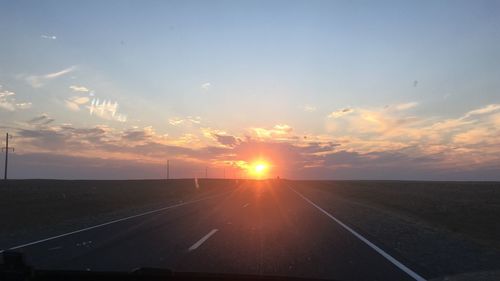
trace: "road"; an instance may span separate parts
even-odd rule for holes
[[[256,181],[243,184],[228,193],[214,194],[206,199],[172,206],[168,208],[55,238],[19,247],[15,250],[26,253],[31,263],[37,268],[121,271],[127,271],[141,266],[167,268],[178,271],[255,274],[318,278],[338,280],[423,280],[419,275],[411,276],[413,272],[381,250],[377,253],[376,246],[349,231],[348,226],[336,221],[318,205],[314,206],[315,198],[309,198],[285,181]]]

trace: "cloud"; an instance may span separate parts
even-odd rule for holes
[[[129,141],[138,142],[143,142],[150,141],[155,135],[156,134],[154,130],[151,126],[149,126],[141,129],[137,128],[134,128],[130,130],[125,131],[122,136],[122,138]]]
[[[471,125],[478,121],[473,119],[475,117],[479,117],[491,114],[496,112],[500,110],[500,104],[490,104],[483,107],[466,112],[464,115],[458,118],[439,121],[432,125],[432,128],[436,130],[459,130],[464,127]]]
[[[64,101],[67,108],[73,111],[79,111],[83,105],[87,104],[90,100],[90,98],[88,97],[74,96]]]
[[[30,102],[24,102],[20,103],[16,103],[15,106],[16,109],[28,109],[32,107],[32,103]]]
[[[201,117],[197,116],[188,116],[184,118],[178,117],[174,117],[169,119],[168,121],[170,125],[175,126],[185,125],[200,124],[201,122]]]
[[[286,124],[279,124],[269,129],[267,128],[254,127],[249,129],[251,136],[252,136],[259,139],[288,139],[291,135],[292,130],[293,132],[293,128]]]
[[[69,88],[74,91],[77,92],[88,92],[91,91],[87,88],[83,86],[71,85]]]
[[[54,119],[49,117],[47,113],[46,115],[45,113],[41,115],[33,118],[27,121],[28,124],[37,125],[47,125],[56,120]]]
[[[178,117],[173,117],[175,118],[171,118],[168,120],[169,124],[170,124],[174,126],[178,126],[185,122],[185,120]]]
[[[417,102],[407,102],[409,103],[405,103],[394,105],[394,109],[400,111],[402,111],[410,109],[415,107],[418,106],[419,103]]]
[[[277,151],[281,153],[287,153],[288,148],[302,150],[306,153],[313,153],[318,151],[316,144],[309,148],[304,146],[299,148],[286,143],[280,144],[257,142],[253,140],[241,141],[233,136],[219,134],[213,137],[226,145],[218,147],[208,145],[199,146],[199,138],[193,134],[186,134],[176,138],[158,134],[152,127],[126,129],[122,131],[104,126],[99,126],[83,128],[79,128],[69,125],[61,125],[59,126],[52,126],[20,128],[16,131],[18,145],[23,148],[19,155],[51,155],[48,159],[55,157],[72,157],[76,162],[78,158],[82,164],[74,172],[88,170],[87,163],[91,160],[101,162],[102,169],[109,171],[116,168],[117,163],[144,163],[144,166],[153,165],[164,165],[164,159],[170,159],[176,163],[184,163],[191,176],[195,173],[197,169],[201,169],[209,163],[213,166],[224,165],[241,161],[251,161],[250,148],[254,145],[262,151]],[[35,123],[43,122],[48,116],[43,115],[29,120]],[[55,162],[48,165],[66,165],[61,163]],[[238,166],[232,168],[239,170]],[[127,177],[126,173],[121,175]],[[281,129],[286,130],[282,125]]]
[[[492,113],[496,111],[500,110],[500,104],[490,104],[486,106],[478,109],[472,110],[466,113],[463,118],[467,118],[471,117],[475,115],[482,115]]]
[[[234,147],[237,143],[238,145],[238,139],[233,136],[229,135],[226,135],[214,134],[214,136],[219,143],[225,146]]]
[[[430,116],[423,118],[409,116],[405,110],[386,110],[397,106],[390,106],[386,108],[356,108],[354,113],[342,119],[331,119],[327,122],[327,126],[336,136],[337,140],[341,141],[343,147],[351,151],[355,151],[362,154],[395,150],[400,150],[409,157],[432,157],[440,155],[432,164],[436,170],[451,169],[478,169],[482,167],[488,167],[500,161],[500,128],[497,123],[496,115],[500,110],[500,106],[496,104],[490,104],[479,108],[471,110],[456,118],[444,119]]]
[[[360,135],[364,138],[375,133],[377,137],[393,135],[418,134],[418,131],[409,129],[413,126],[417,127],[424,124],[420,118],[413,116],[408,116],[407,110],[418,105],[417,101],[407,103],[388,105],[382,108],[365,108],[361,107],[353,108],[345,108],[331,113],[325,121],[326,128],[328,132],[342,133],[346,136],[353,137]]]
[[[44,78],[49,79],[53,79],[62,76],[71,72],[75,70],[76,68],[76,66],[72,66],[57,72],[47,74],[43,76]]]
[[[415,134],[417,132],[413,130],[407,130],[408,127],[422,125],[423,120],[414,116],[408,116],[407,109],[414,107],[419,103],[412,102],[410,103],[388,105],[382,108],[365,108],[361,107],[353,108],[347,108],[340,110],[331,113],[326,121],[326,128],[328,132],[342,133],[351,137],[363,134],[365,138],[370,134],[385,135],[396,134],[403,135],[409,133]]]
[[[67,108],[72,111],[79,111],[83,109],[88,109],[89,114],[92,116],[96,116],[106,120],[112,120],[120,122],[126,122],[128,117],[124,114],[118,111],[119,106],[118,102],[105,99],[101,100],[94,95],[93,92],[84,87],[80,86],[70,86],[71,89],[77,92],[85,92],[89,91],[89,95],[87,96],[73,96],[69,98],[64,100],[64,103]]]
[[[355,111],[354,110],[350,108],[346,108],[332,112],[327,116],[330,118],[339,118],[343,116],[351,113]]]
[[[32,75],[28,76],[25,78],[26,82],[32,86],[34,88],[39,88],[43,86],[48,82],[52,80],[65,75],[74,71],[78,67],[74,66],[70,66],[70,67],[64,69],[56,72],[50,73],[43,75]]]
[[[118,112],[118,108],[119,106],[117,102],[112,102],[109,100],[103,100],[101,101],[97,98],[93,98],[90,104],[89,109],[90,115],[98,116],[104,119],[117,121],[122,122],[127,122],[127,116]],[[79,100],[82,101],[84,100]]]
[[[43,34],[42,33],[41,38],[45,39],[56,40],[57,38],[56,36],[52,35],[47,35]]]
[[[475,128],[459,133],[453,136],[453,142],[456,144],[470,145],[475,144],[483,143],[491,141],[500,145],[500,134],[487,128]]]
[[[16,132],[16,141],[24,149],[19,153],[49,153],[69,155],[75,157],[89,158],[96,157],[100,158],[104,157],[109,159],[132,160],[142,159],[141,161],[146,162],[161,163],[167,156],[172,158],[177,157],[193,159],[208,159],[207,152],[199,151],[188,143],[176,143],[177,140],[170,139],[167,135],[158,135],[152,127],[135,128],[119,130],[106,126],[83,127],[79,128],[67,124],[56,126],[32,126],[25,128],[18,128]],[[37,123],[42,122],[48,118],[40,116],[33,121]],[[87,148],[82,151],[82,147]]]
[[[3,92],[1,93],[0,94],[0,109],[3,109],[9,111],[15,111],[16,108],[14,103],[10,100],[9,101],[7,93]]]
[[[272,164],[272,175],[296,178],[379,179],[500,179],[497,172],[500,161],[500,110],[494,103],[470,110],[454,118],[445,119],[433,116],[424,119],[412,117],[406,110],[389,110],[385,108],[353,108],[352,112],[342,118],[327,118],[327,122],[340,123],[334,134],[316,135],[308,134],[306,139],[303,133],[287,124],[280,124],[269,127],[251,127],[238,132],[202,127],[174,136],[159,133],[151,126],[119,129],[106,126],[78,127],[71,125],[53,125],[50,117],[45,114],[35,117],[16,130],[16,145],[23,148],[19,155],[51,155],[81,159],[81,163],[101,163],[102,169],[119,170],[119,163],[135,163],[150,167],[156,165],[164,167],[165,158],[183,163],[186,173],[191,176],[207,165],[215,169],[225,167],[239,171],[245,168],[258,159],[264,159]],[[178,118],[189,123],[196,117]],[[129,176],[124,170],[120,175],[125,178]],[[113,107],[113,103],[106,102],[107,106]],[[83,166],[82,170],[91,169]]]
[[[289,125],[285,124],[277,124],[279,125],[275,125],[274,128],[275,131],[280,133],[281,134],[285,134],[290,133],[293,129]]]
[[[2,90],[2,86],[0,84],[0,109],[6,110],[9,111],[15,111],[19,109],[28,109],[32,107],[32,104],[29,102],[16,102],[15,95],[15,93],[10,91],[4,90]]]
[[[201,89],[206,91],[210,89],[212,85],[211,84],[210,82],[205,82],[207,83],[203,83],[201,86]]]
[[[308,112],[312,112],[316,111],[316,107],[311,105],[305,105],[301,107],[303,111]]]
[[[23,128],[17,131],[19,146],[31,153],[52,153],[67,157],[81,158],[83,164],[92,159],[101,159],[104,169],[113,169],[117,163],[144,163],[144,165],[164,165],[164,159],[172,159],[185,163],[186,171],[191,170],[191,176],[201,167],[208,165],[215,167],[231,167],[236,170],[246,169],[255,159],[262,158],[272,164],[272,174],[284,177],[302,178],[385,179],[451,179],[450,175],[456,176],[458,170],[473,176],[475,171],[484,171],[478,174],[492,179],[494,169],[500,162],[500,131],[496,125],[497,117],[475,119],[473,124],[466,124],[457,131],[447,131],[434,129],[435,120],[412,121],[397,121],[412,119],[404,116],[405,112],[357,108],[355,112],[343,121],[350,122],[367,122],[371,119],[394,126],[400,124],[395,130],[381,133],[377,130],[366,130],[357,136],[355,129],[344,136],[339,133],[334,136],[309,136],[305,138],[297,136],[291,126],[283,123],[269,128],[250,128],[244,134],[251,134],[243,138],[217,129],[203,128],[198,132],[207,138],[202,138],[195,133],[184,134],[178,137],[158,134],[152,127],[136,128],[120,130],[104,126],[77,128],[70,125],[52,126],[48,125]],[[43,123],[51,117],[42,115],[29,121],[34,124]],[[495,114],[494,110],[474,111],[486,114]],[[433,134],[439,134],[439,138],[432,137]],[[480,116],[474,113],[470,118]],[[81,147],[87,148],[82,152]],[[129,176],[124,172],[123,177]]]

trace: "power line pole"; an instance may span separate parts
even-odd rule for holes
[[[1,149],[5,151],[5,159],[4,176],[4,180],[7,180],[8,164],[8,155],[9,149],[13,149],[12,150],[14,153],[14,148],[9,148],[9,138],[13,137],[8,135],[10,134],[6,133],[6,146],[3,148]]]
[[[169,180],[169,160],[167,160],[167,180]]]
[[[205,170],[205,178],[208,178],[208,167],[206,167]]]
[[[224,166],[223,171],[223,177],[225,180],[226,176],[226,170]]]

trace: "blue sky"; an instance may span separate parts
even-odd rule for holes
[[[16,136],[18,165],[12,172],[18,177],[65,177],[68,173],[58,173],[56,168],[43,168],[40,176],[20,167],[35,167],[39,158],[56,156],[86,168],[102,165],[115,170],[113,178],[127,178],[131,173],[121,172],[116,162],[130,159],[130,166],[150,167],[134,177],[159,177],[164,158],[173,158],[183,167],[178,176],[191,176],[204,166],[246,169],[256,157],[268,158],[274,168],[272,173],[293,177],[324,178],[374,178],[393,167],[400,169],[402,177],[412,179],[496,179],[500,160],[499,126],[500,74],[500,4],[496,1],[87,1],[4,1],[0,13],[0,119],[0,127]],[[93,172],[71,173],[74,178],[92,178]],[[78,134],[101,128],[99,135]],[[47,148],[47,142],[58,142],[61,147]],[[250,145],[256,149],[254,153],[241,148]],[[368,162],[376,166],[374,172],[365,167]],[[137,138],[132,141],[126,138],[130,132]],[[134,153],[132,148],[143,148],[142,153]],[[83,153],[90,146],[95,153]],[[120,151],[113,146],[131,148]]]

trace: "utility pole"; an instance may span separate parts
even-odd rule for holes
[[[169,180],[169,160],[167,160],[167,180]]]
[[[208,167],[206,167],[205,170],[205,178],[208,178]]]
[[[8,155],[9,149],[13,149],[12,150],[14,153],[14,148],[9,148],[9,138],[13,137],[8,135],[10,134],[6,133],[6,146],[3,148],[1,149],[5,151],[5,159],[4,176],[4,180],[7,180],[8,164]]]
[[[223,177],[225,180],[226,176],[226,171],[224,166],[223,171]]]

